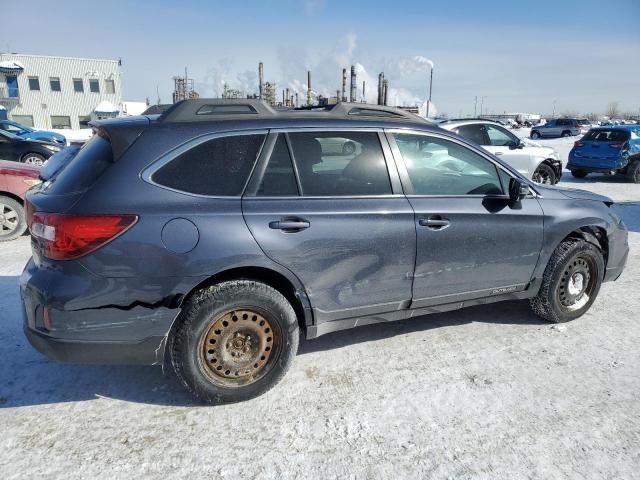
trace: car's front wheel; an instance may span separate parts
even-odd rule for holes
[[[266,284],[249,280],[235,280],[221,283],[204,289],[192,296],[185,306],[170,341],[171,360],[178,378],[185,388],[201,400],[215,404],[243,401],[258,396],[272,388],[285,374],[297,352],[299,337],[299,327],[294,309],[282,294]]]
[[[19,202],[12,198],[4,196],[0,196],[0,241],[8,241],[19,237],[26,231],[27,227],[25,212],[23,207]]]
[[[35,153],[28,153],[22,157],[21,162],[27,164],[38,166],[42,166],[46,160],[42,155]]]
[[[548,263],[544,273],[541,287],[537,296],[531,299],[531,307],[536,314],[548,321],[557,323],[570,321],[583,315],[590,307],[595,300],[600,288],[604,274],[604,260],[602,252],[598,246],[581,239],[567,239],[557,247]]]
[[[543,163],[538,166],[532,177],[532,180],[537,183],[548,185],[555,185],[556,181],[556,175],[552,167],[548,165]]]
[[[535,131],[532,131],[530,135],[532,139],[539,139],[541,136],[539,132]]]

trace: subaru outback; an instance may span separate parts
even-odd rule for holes
[[[595,300],[602,282],[619,278],[628,254],[627,229],[611,208],[611,199],[579,190],[565,190],[532,183],[507,164],[475,144],[407,112],[387,107],[345,103],[314,111],[275,111],[258,100],[192,100],[178,103],[160,115],[96,121],[94,138],[72,155],[56,156],[41,173],[43,182],[27,192],[27,206],[33,255],[20,278],[25,334],[34,347],[54,360],[77,362],[171,365],[182,385],[200,399],[213,403],[240,401],[257,396],[274,386],[291,366],[301,337],[307,339],[361,325],[398,320],[502,300],[529,299],[534,312],[547,321],[564,322],[583,316]],[[355,148],[334,148],[349,143]]]

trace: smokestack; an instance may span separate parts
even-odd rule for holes
[[[308,73],[307,90],[307,106],[311,106],[312,102],[312,96],[311,77],[311,72],[310,70],[306,73]]]
[[[286,106],[286,102],[285,91],[283,88],[282,93],[282,106],[284,107]]]
[[[378,106],[383,104],[384,94],[383,86],[384,78],[384,72],[381,72],[378,76],[378,97],[377,102]]]
[[[383,80],[383,105],[388,105],[388,92],[389,84],[388,80]]]
[[[353,102],[352,103],[356,102],[357,89],[356,84],[356,74],[355,65],[354,67],[352,64],[350,74],[351,72],[350,83],[350,102]]]
[[[259,64],[259,99],[263,101],[264,85],[263,64],[261,61]]]
[[[346,89],[347,69],[343,67],[342,74],[342,82],[341,99],[342,103],[347,101],[346,93]]]
[[[291,106],[290,105],[290,90],[287,86],[286,91],[286,102],[285,107]]]
[[[363,79],[362,88],[362,100],[361,98],[362,103],[366,103],[366,95],[365,82]]]
[[[298,106],[299,98],[297,90],[295,93],[295,100],[294,107],[297,108],[298,108],[299,104]]]

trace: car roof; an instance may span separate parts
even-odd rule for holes
[[[595,127],[594,127],[590,130],[617,130],[615,129],[624,130],[635,130],[640,129],[640,125],[630,124],[628,125],[603,125]]]
[[[499,126],[504,126],[499,122],[494,120],[488,119],[477,119],[473,118],[475,119],[470,119],[466,120],[462,119],[453,120],[449,120],[442,122],[438,125],[443,128],[448,129],[451,127],[455,127],[463,125],[478,124],[482,124],[487,123]]]

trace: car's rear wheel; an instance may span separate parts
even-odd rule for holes
[[[215,404],[243,401],[258,396],[272,388],[285,374],[296,355],[299,339],[299,329],[296,315],[292,306],[280,292],[263,283],[247,280],[224,282],[202,290],[194,295],[186,304],[171,339],[170,348],[172,363],[178,378],[185,388],[201,400]]]
[[[627,171],[627,175],[630,180],[635,183],[640,183],[640,160],[635,160],[629,166]]]
[[[543,163],[538,166],[532,177],[533,181],[541,184],[550,185],[554,185],[556,182],[556,175],[552,167],[548,165]]]
[[[530,136],[531,136],[532,139],[539,139],[541,136],[539,132],[535,131],[533,131]]]
[[[597,297],[602,281],[604,273],[604,258],[600,248],[584,240],[578,239],[567,239],[557,247],[548,263],[544,273],[541,287],[537,296],[531,300],[531,307],[536,314],[548,321],[557,323],[570,321],[583,315],[590,307]]]
[[[42,155],[35,153],[28,153],[22,157],[21,162],[27,164],[38,166],[42,166],[46,160]]]
[[[584,170],[578,169],[573,169],[575,170],[571,170],[572,176],[573,176],[580,179],[585,178],[588,174],[588,172]]]
[[[0,196],[0,241],[8,241],[19,237],[26,231],[27,227],[25,212],[23,207],[19,202],[12,198],[4,196]]]

